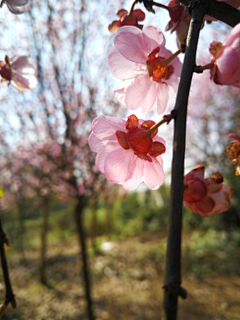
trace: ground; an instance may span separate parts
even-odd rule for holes
[[[164,243],[166,234],[162,234],[156,233],[147,233],[134,238],[115,241],[111,241],[111,245],[106,245],[108,250],[96,255],[90,254],[90,266],[92,274],[92,290],[96,320],[157,320],[164,319],[164,313],[162,305],[163,293],[162,289],[165,263],[164,255],[156,249]],[[86,320],[84,294],[81,277],[81,265],[77,237],[49,245],[47,253],[47,270],[48,286],[39,285],[38,278],[39,251],[35,249],[25,251],[25,261],[22,261],[22,255],[14,251],[7,254],[13,287],[18,305],[16,309],[11,308],[1,319],[6,320]],[[220,274],[212,270],[199,275],[190,272],[185,260],[183,264],[183,281],[182,286],[189,292],[186,300],[179,300],[179,320],[240,320],[240,277],[234,274],[228,275]],[[1,280],[0,296],[4,301],[4,286]],[[190,237],[184,237],[185,242]]]

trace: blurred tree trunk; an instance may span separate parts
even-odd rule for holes
[[[97,232],[97,214],[96,210],[97,204],[97,202],[94,198],[92,206],[92,213],[91,230],[91,236],[92,248],[95,254],[97,251],[97,246],[96,242]]]
[[[77,227],[77,229],[79,237],[79,242],[81,253],[82,267],[82,271],[84,282],[85,294],[87,305],[88,318],[89,320],[93,320],[95,319],[93,314],[92,301],[91,292],[90,279],[88,263],[87,251],[85,238],[83,220],[83,210],[86,204],[86,198],[83,196],[78,196],[78,201],[77,205],[75,209],[75,219]]]
[[[26,261],[24,246],[24,242],[25,238],[24,239],[25,233],[25,208],[24,204],[20,203],[18,204],[19,220],[18,238],[19,248],[21,252],[22,256],[21,260],[24,262]]]
[[[111,240],[112,226],[112,211],[111,204],[110,206],[108,202],[106,205],[106,210],[107,226],[106,224],[107,228],[107,236],[109,241]]]
[[[49,208],[49,199],[45,197],[43,198],[42,209],[42,216],[43,220],[41,236],[41,240],[40,259],[40,281],[42,284],[46,284],[47,283],[46,276],[46,256],[47,236],[48,228]]]

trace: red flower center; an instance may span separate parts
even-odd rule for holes
[[[155,158],[161,154],[165,152],[165,147],[162,143],[158,142],[153,142],[152,138],[156,135],[158,131],[157,129],[151,133],[149,129],[156,123],[150,120],[146,121],[139,127],[139,123],[138,118],[134,115],[130,115],[126,123],[126,128],[128,131],[127,133],[118,130],[116,133],[118,140],[119,144],[125,149],[132,149],[137,156],[142,159],[152,162],[152,158],[151,157]]]
[[[157,54],[160,50],[160,47],[158,47],[155,49],[148,55],[149,59],[146,63],[148,72],[150,77],[152,77],[153,80],[157,82],[162,82],[162,80],[167,80],[170,78],[174,71],[174,67],[171,65],[167,65],[173,60],[171,59],[166,59],[162,57],[158,57]]]

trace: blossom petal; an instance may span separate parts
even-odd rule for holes
[[[221,190],[221,191],[211,195],[211,198],[215,201],[216,205],[212,213],[210,214],[217,214],[222,213],[228,210],[230,206],[230,203],[229,198],[231,198],[233,191],[233,190],[230,186],[224,185],[223,186]]]
[[[164,113],[167,108],[170,101],[169,92],[169,88],[167,84],[165,83],[159,83],[157,86],[157,110],[158,114],[160,114]]]
[[[98,136],[102,133],[106,135],[106,136],[112,133],[115,133],[117,130],[126,131],[125,126],[126,121],[123,119],[115,117],[104,116],[100,116],[95,119],[94,120],[92,124],[92,131],[98,134]]]
[[[164,174],[163,169],[160,163],[158,163],[154,158],[152,162],[144,161],[144,163],[143,178],[145,183],[148,187],[150,189],[154,189],[158,187],[163,184],[164,180]]]
[[[215,203],[213,199],[211,197],[207,196],[204,199],[196,203],[196,206],[198,210],[198,212],[200,215],[204,215],[204,216],[210,213],[213,209],[215,205]]]
[[[142,66],[136,63],[126,59],[126,58],[122,56],[116,48],[112,48],[114,49],[111,49],[108,55],[108,63],[110,71],[114,77],[115,77],[119,79],[129,79],[133,78],[142,73],[146,72],[146,67],[142,68]]]
[[[131,175],[132,174],[129,170],[129,164],[131,160],[133,154],[133,150],[129,149],[130,150],[124,150],[124,149],[120,147],[120,148],[115,150],[107,155],[104,166],[104,172],[106,176],[106,177],[110,182],[121,183],[128,179]]]
[[[142,102],[142,113],[145,113],[151,111],[152,108],[155,104],[156,99],[157,95],[156,88],[156,83],[152,81],[151,83],[150,81],[150,86],[148,92],[145,97],[143,101]]]
[[[142,30],[143,34],[143,38],[145,42],[145,51],[149,54],[155,49],[159,46],[164,47],[165,45],[165,38],[161,30],[156,27],[152,26],[144,26]]]
[[[101,148],[97,154],[95,161],[96,166],[100,172],[104,173],[105,175],[105,163],[106,157],[110,154],[115,152],[116,150],[121,151],[122,149],[120,145],[115,141],[116,142],[113,142],[109,143]]]
[[[148,94],[148,92],[151,86],[151,79],[150,79],[148,74],[144,75],[141,75],[135,78],[133,83],[129,86],[126,89],[126,97],[125,99],[126,105],[129,109],[134,110],[139,108],[142,104],[142,102]]]
[[[133,173],[132,174],[130,178],[128,180],[124,181],[123,185],[122,185],[125,190],[132,190],[134,189],[141,183],[143,175],[144,160],[139,159],[135,156],[133,154],[134,159],[130,162],[129,167],[129,171]]]
[[[116,48],[120,53],[123,56],[128,60],[142,65],[145,66],[147,59],[148,53],[147,49],[143,40],[142,33],[138,28],[130,26],[124,26],[120,28],[119,28],[116,36],[114,40],[114,44]]]

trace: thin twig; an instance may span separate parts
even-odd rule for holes
[[[179,294],[182,298],[186,298],[187,293],[181,286],[181,242],[182,220],[183,195],[184,189],[183,177],[184,173],[185,144],[186,130],[186,122],[188,98],[189,94],[192,77],[195,65],[196,52],[199,35],[205,13],[204,10],[204,3],[200,2],[196,5],[192,12],[192,17],[188,34],[186,52],[175,107],[171,114],[175,115],[174,128],[173,158],[172,165],[171,199],[169,219],[168,239],[167,248],[166,270],[164,290],[164,305],[167,320],[175,320],[177,316],[178,298]]]

